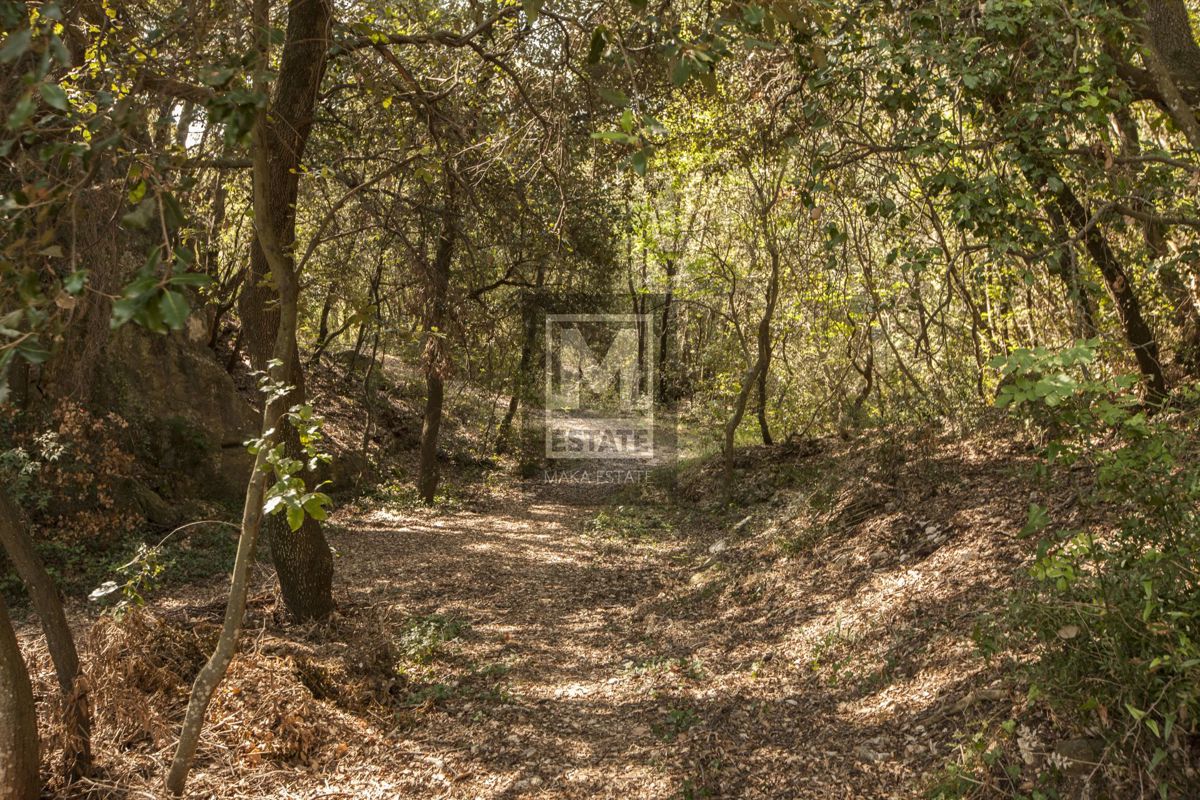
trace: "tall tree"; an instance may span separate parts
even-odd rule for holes
[[[267,230],[278,241],[283,263],[279,266],[295,280],[296,207],[305,149],[314,125],[318,96],[331,42],[333,7],[331,0],[291,0],[288,5],[287,25],[278,73],[257,146],[261,148],[263,175],[255,175],[271,198],[268,217],[256,217],[250,272],[241,293],[239,308],[247,350],[256,369],[265,371],[274,356],[282,309],[278,275],[273,272],[261,241]],[[301,620],[325,618],[334,608],[332,593],[333,558],[318,520],[306,515],[298,531],[292,531],[282,514],[268,517],[262,522],[284,601],[291,614]],[[306,393],[303,371],[294,332],[287,361],[289,368],[283,379],[290,388],[285,408],[305,403]],[[286,451],[292,458],[302,455],[298,433],[290,427],[282,433]]]

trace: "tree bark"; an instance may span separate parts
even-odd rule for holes
[[[449,356],[446,330],[449,317],[449,281],[456,236],[457,218],[456,189],[451,171],[448,167],[443,170],[445,183],[445,200],[442,213],[442,226],[433,263],[426,266],[427,303],[425,326],[425,345],[423,357],[427,394],[421,434],[418,485],[419,496],[428,505],[433,504],[440,475],[437,458],[437,449],[443,410],[445,376],[448,369]]]
[[[734,440],[736,432],[744,416],[749,398],[769,364],[771,327],[774,312],[778,297],[780,264],[777,248],[769,244],[768,249],[771,260],[771,272],[768,282],[765,308],[757,329],[757,350],[754,362],[744,375],[740,392],[735,402],[732,415],[725,425],[723,446],[727,487],[732,487],[734,475]]]
[[[536,305],[545,281],[545,261],[539,260],[535,277],[533,292],[525,294],[522,299],[523,331],[522,347],[517,370],[513,383],[513,393],[504,417],[498,429],[495,452],[498,456],[507,453],[510,444],[511,430],[520,404],[523,398],[527,403],[531,393],[532,377],[529,373],[532,364],[536,344],[538,315]]]
[[[36,712],[30,679],[2,596],[0,596],[0,800],[36,800],[40,794],[39,765],[39,748]]]
[[[677,271],[677,264],[675,258],[669,258],[665,265],[666,288],[664,294],[664,299],[659,334],[658,353],[657,396],[659,404],[666,405],[670,399],[669,382],[667,378],[668,351],[671,339],[671,326],[674,284]]]
[[[46,571],[35,549],[23,514],[4,489],[0,487],[0,542],[26,588],[42,626],[61,691],[62,712],[65,737],[64,746],[64,774],[69,781],[87,775],[91,764],[90,737],[91,722],[86,681],[81,674],[78,656],[71,630],[67,622],[59,594],[53,580]]]
[[[1049,196],[1052,205],[1048,210],[1048,214],[1058,213],[1083,241],[1085,248],[1099,269],[1116,307],[1126,338],[1145,381],[1150,399],[1156,402],[1166,395],[1166,384],[1160,363],[1158,343],[1142,314],[1140,303],[1126,271],[1101,230],[1086,208],[1054,167],[1039,160],[1036,169],[1029,163],[1023,164],[1022,169],[1027,180],[1037,193]]]
[[[238,304],[248,353],[255,368],[263,371],[272,357],[284,361],[288,367],[280,379],[292,388],[285,399],[284,409],[305,402],[305,386],[294,330],[282,356],[277,339],[281,327],[282,289],[278,272],[287,272],[294,281],[295,206],[298,195],[301,161],[313,124],[315,106],[331,38],[332,7],[329,0],[290,0],[284,46],[273,98],[256,131],[255,181],[270,197],[261,214],[256,213],[256,239],[252,248],[251,269]],[[308,516],[299,530],[292,532],[282,516],[276,514],[262,521],[285,605],[294,618],[304,620],[325,618],[334,608],[332,593],[333,558],[319,523]],[[302,452],[297,432],[285,425],[282,441],[289,456],[299,457]],[[268,233],[278,242],[278,269],[271,263],[262,241]]]
[[[207,707],[224,676],[235,653],[242,626],[257,541],[262,523],[264,497],[267,483],[266,454],[281,430],[283,414],[288,407],[288,397],[277,397],[264,404],[262,435],[268,439],[258,451],[246,491],[239,541],[231,579],[230,593],[222,628],[214,651],[195,679],[176,751],[166,781],[167,790],[178,797],[183,792],[194,758]],[[298,281],[290,258],[276,229],[265,221],[273,219],[280,197],[273,193],[270,179],[272,157],[267,147],[267,112],[260,109],[253,131],[254,166],[253,185],[253,202],[256,220],[261,221],[257,236],[259,247],[269,267],[277,289],[279,317],[276,324],[272,377],[279,382],[295,370],[298,303]],[[269,0],[255,0],[254,18],[262,64],[267,61]],[[263,81],[260,73],[255,82]]]

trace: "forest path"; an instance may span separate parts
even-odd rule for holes
[[[422,751],[435,741],[433,760],[416,761],[400,783],[420,797],[668,797],[678,795],[678,783],[664,770],[659,751],[672,734],[670,711],[638,681],[638,654],[647,648],[634,617],[639,606],[679,577],[670,548],[610,540],[584,535],[597,507],[564,503],[549,490],[507,501],[485,513],[459,512],[430,517],[374,511],[352,521],[347,531],[332,538],[336,548],[343,539],[348,557],[339,563],[340,580],[350,597],[345,610],[399,603],[409,617],[467,623],[463,634],[442,646],[430,669],[440,672],[430,696],[442,694],[416,710],[403,750]]]
[[[923,756],[905,758],[903,734],[929,707],[928,675],[915,675],[909,690],[917,696],[878,704],[869,674],[858,687],[829,682],[806,658],[796,659],[795,634],[808,625],[835,628],[827,586],[801,586],[786,610],[758,602],[762,591],[746,585],[744,602],[722,599],[720,559],[711,554],[713,529],[648,540],[597,536],[589,525],[599,511],[613,511],[598,498],[587,504],[564,503],[561,489],[536,487],[486,510],[432,515],[375,509],[345,521],[332,543],[348,554],[339,563],[343,613],[350,617],[394,608],[388,619],[460,620],[469,626],[410,676],[408,708],[391,731],[375,726],[387,740],[347,758],[380,770],[377,779],[356,783],[355,796],[478,798],[913,798]],[[937,659],[952,685],[955,664]],[[880,602],[874,592],[865,592],[864,604]]]

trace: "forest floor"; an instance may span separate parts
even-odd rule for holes
[[[338,613],[320,626],[287,624],[268,568],[259,567],[242,649],[212,705],[190,790],[208,797],[499,798],[907,798],[924,796],[975,733],[1009,720],[1023,695],[984,654],[979,624],[1012,586],[1024,556],[1016,535],[1031,500],[1051,501],[1028,482],[1032,450],[1012,437],[925,436],[850,444],[834,440],[751,450],[745,457],[738,503],[712,500],[721,482],[714,463],[693,468],[659,500],[573,493],[571,486],[496,482],[465,502],[431,510],[366,497],[339,512],[328,529],[337,557]],[[210,648],[224,607],[222,580],[170,591],[117,623],[106,616],[92,627],[85,651],[96,692],[98,777],[71,790],[72,796],[158,797],[192,676]],[[54,696],[52,677],[33,624],[20,626],[41,697]],[[76,614],[83,631],[96,617]]]

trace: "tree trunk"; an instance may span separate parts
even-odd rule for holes
[[[264,404],[262,436],[269,439],[258,451],[246,490],[239,541],[231,579],[230,592],[222,628],[214,651],[195,679],[176,751],[166,781],[167,788],[174,796],[182,794],[196,751],[207,707],[224,676],[236,650],[244,616],[252,566],[261,525],[267,480],[266,453],[283,426],[282,417],[289,404],[288,397],[276,397]],[[278,312],[271,375],[277,381],[286,379],[295,369],[298,301],[298,282],[292,262],[274,226],[264,225],[258,234],[259,248],[270,269],[278,294]],[[256,219],[271,220],[281,198],[272,192],[271,177],[272,156],[267,147],[268,117],[266,109],[260,109],[253,131],[254,172],[253,177],[253,205]],[[254,0],[254,20],[262,63],[267,62],[269,0]],[[254,87],[261,90],[261,71]],[[293,32],[289,20],[289,42]]]
[[[419,496],[427,504],[433,504],[439,478],[437,453],[444,398],[444,382],[449,360],[446,330],[449,317],[448,296],[450,272],[454,249],[457,223],[456,190],[453,175],[448,167],[443,170],[445,179],[445,203],[442,214],[442,226],[433,263],[427,266],[426,282],[428,295],[425,328],[426,341],[423,355],[427,394],[421,434],[418,485]]]
[[[305,402],[304,378],[293,327],[282,358],[277,340],[283,303],[277,272],[282,269],[294,277],[295,208],[302,156],[313,124],[314,108],[330,43],[332,7],[328,0],[290,0],[285,40],[274,96],[258,130],[255,180],[270,197],[263,214],[256,214],[256,240],[252,249],[251,270],[241,295],[239,307],[248,352],[255,369],[264,370],[272,357],[282,360],[289,366],[280,378],[292,388],[284,401],[284,409]],[[297,620],[321,619],[333,611],[332,587],[333,559],[320,524],[307,515],[300,530],[292,532],[282,515],[273,515],[262,522],[286,607]],[[282,441],[289,457],[300,457],[302,452],[296,431],[285,425]],[[269,234],[278,244],[279,270],[272,265],[262,242]]]
[[[39,765],[39,748],[36,711],[29,674],[21,654],[3,597],[0,594],[0,800],[36,800],[40,794]]]
[[[1140,304],[1127,273],[1096,222],[1091,220],[1087,209],[1053,167],[1042,162],[1037,170],[1027,165],[1023,167],[1026,178],[1037,192],[1049,194],[1055,210],[1083,240],[1085,248],[1099,269],[1116,307],[1127,340],[1146,383],[1151,401],[1157,401],[1166,395],[1166,384],[1160,364],[1158,344],[1142,314]],[[1054,178],[1059,188],[1055,190],[1051,188],[1050,178]]]
[[[770,335],[768,329],[765,353],[763,351],[763,343],[760,339],[760,358],[763,364],[757,375],[757,399],[756,414],[760,430],[760,434],[764,445],[772,446],[773,442],[766,415],[767,403],[767,381],[770,367],[771,353]],[[760,328],[760,338],[762,333]]]
[[[1050,206],[1047,211],[1052,223],[1055,237],[1063,243],[1052,263],[1052,269],[1062,282],[1072,306],[1073,315],[1076,321],[1073,327],[1076,338],[1091,338],[1097,334],[1096,315],[1094,304],[1080,273],[1073,237],[1070,233],[1062,215],[1056,206]]]
[[[539,260],[535,277],[534,292],[524,294],[522,304],[523,326],[523,338],[517,373],[514,378],[513,391],[507,410],[498,430],[495,451],[498,456],[506,453],[510,444],[511,431],[520,403],[523,398],[528,402],[533,378],[529,373],[532,364],[538,331],[537,326],[538,319],[536,304],[541,296],[540,292],[545,282],[545,261]]]
[[[1098,226],[1094,225],[1083,234],[1085,246],[1093,260],[1097,265],[1112,296],[1128,342],[1132,348],[1140,370],[1146,381],[1152,400],[1166,395],[1166,384],[1159,358],[1158,344],[1141,312],[1141,306],[1125,269]],[[1088,223],[1089,213],[1073,192],[1060,178],[1061,189],[1055,193],[1055,202],[1062,214],[1077,231],[1082,231]]]
[[[677,273],[676,259],[672,258],[667,260],[665,267],[666,285],[662,314],[657,357],[658,361],[658,376],[657,396],[659,404],[666,405],[670,399],[669,384],[666,373],[671,332],[670,326],[673,298],[674,280]]]
[[[744,375],[740,392],[735,402],[733,413],[725,425],[723,446],[727,489],[733,487],[734,469],[734,440],[736,432],[744,416],[749,398],[768,366],[770,358],[770,346],[771,324],[778,296],[779,273],[780,269],[778,250],[770,243],[768,248],[771,259],[771,272],[767,287],[766,306],[757,330],[757,351],[754,362]],[[764,427],[765,436],[769,437],[769,431]]]
[[[25,519],[19,508],[10,499],[5,489],[0,488],[0,542],[26,588],[43,629],[60,688],[64,731],[64,774],[69,781],[86,775],[91,765],[90,737],[91,723],[86,680],[81,675],[77,652],[71,630],[67,622],[59,594],[53,580],[46,571],[33,545]]]

